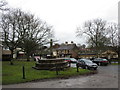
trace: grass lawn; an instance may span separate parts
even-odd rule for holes
[[[77,71],[76,68],[69,68],[68,70],[62,71],[59,72],[59,75],[56,75],[56,71],[42,70],[36,70],[31,67],[35,66],[35,62],[33,61],[29,62],[25,61],[14,61],[14,65],[9,65],[11,64],[7,61],[3,61],[2,64],[2,82],[3,86],[5,84],[12,84],[26,82],[36,80],[43,79],[54,78],[59,77],[63,77],[77,75],[86,74],[92,72],[94,72],[89,70],[83,69],[79,69],[79,72],[75,72]],[[26,79],[23,79],[22,76],[22,67],[24,64],[25,68]]]
[[[0,86],[2,83],[2,62],[0,60]]]

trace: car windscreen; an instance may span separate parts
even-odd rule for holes
[[[86,59],[82,58],[84,59],[77,59],[80,60],[88,60],[90,59]]]
[[[77,60],[80,61],[84,61],[85,60],[85,61],[90,59],[79,59]]]
[[[102,59],[103,61],[107,61],[107,59]]]
[[[65,58],[65,60],[71,60],[69,58]]]
[[[88,60],[84,60],[85,63],[94,63],[92,61]]]
[[[97,58],[99,59],[94,59],[97,61],[107,61],[107,59]]]
[[[100,58],[96,58],[98,59],[94,59],[94,61],[101,61],[103,59]]]
[[[72,61],[76,61],[77,60],[73,58],[69,59]]]

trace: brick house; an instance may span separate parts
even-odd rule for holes
[[[10,61],[11,59],[11,51],[9,50],[2,50],[2,60],[5,61]]]
[[[111,50],[106,50],[108,51],[104,51],[103,54],[102,52],[100,56],[103,57],[105,57],[109,59],[118,58],[118,54],[115,52]]]
[[[75,43],[74,44],[72,40],[70,44],[68,44],[68,42],[63,43],[65,44],[58,45],[54,45],[53,48],[53,55],[57,57],[72,57],[77,58],[78,56],[78,48],[76,44]]]
[[[79,48],[78,57],[81,58],[93,58],[97,57],[97,55],[94,51],[94,49],[84,48]]]

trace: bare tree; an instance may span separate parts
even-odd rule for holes
[[[108,30],[109,34],[108,34],[111,41],[111,46],[114,46],[112,47],[117,46],[118,46],[118,25],[115,23],[109,23],[108,26]]]
[[[10,11],[6,14],[4,14],[2,15],[1,26],[4,33],[4,41],[7,46],[8,46],[12,53],[12,55],[14,50],[16,47],[20,47],[25,50],[27,57],[28,62],[29,60],[29,56],[37,49],[38,45],[39,45],[39,46],[47,43],[48,41],[49,43],[49,39],[52,35],[52,27],[47,25],[46,23],[37,18],[35,18],[35,16],[29,13],[26,13],[22,11],[19,9],[15,9]]]
[[[19,14],[14,12],[10,10],[10,11],[7,12],[9,13],[3,14],[1,16],[1,23],[0,23],[3,34],[3,44],[7,46],[11,52],[11,64],[13,64],[12,61],[14,51],[17,47],[19,44],[21,39],[19,34],[17,33],[18,27],[17,18],[21,15]]]
[[[117,52],[119,60],[120,58],[120,48],[119,41],[119,37],[120,33],[119,35],[118,25],[115,23],[109,23],[108,27],[109,25],[108,29],[109,33],[109,37],[111,41],[111,44],[109,45],[113,51]]]
[[[90,46],[98,48],[96,49],[99,50],[99,48],[104,46],[110,43],[110,41],[108,37],[107,38],[108,33],[106,25],[106,21],[105,21],[101,19],[96,19],[94,20],[85,22],[83,27],[82,30],[79,26],[77,29],[77,34],[78,36],[83,34],[87,35],[88,39],[88,41],[87,41]]]
[[[96,55],[97,53],[97,52],[103,49],[104,50],[111,49],[112,47],[112,50],[116,51],[118,54],[118,56],[120,52],[119,51],[119,47],[120,49],[119,44],[119,38],[118,29],[118,25],[115,23],[109,23],[101,19],[96,19],[94,20],[85,22],[84,25],[82,29],[79,27],[77,29],[77,35],[80,36],[84,34],[88,36],[88,41],[87,41],[90,46],[95,48],[96,50]]]
[[[48,26],[46,22],[41,21],[39,18],[35,18],[35,16],[29,13],[23,13],[21,18],[21,22],[18,24],[22,26],[19,26],[20,30],[18,32],[20,35],[22,39],[22,47],[26,53],[27,57],[27,61],[29,61],[29,56],[33,54],[37,49],[45,44],[47,44],[49,42],[49,38],[53,36],[52,30],[52,26]]]
[[[6,7],[8,3],[6,1],[2,0],[0,2],[0,10],[5,11],[10,9]]]

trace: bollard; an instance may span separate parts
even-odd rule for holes
[[[56,63],[56,75],[58,75],[58,68]]]
[[[23,65],[22,69],[23,73],[23,79],[25,79],[25,67]]]
[[[76,63],[77,71],[78,73],[79,71],[79,67],[78,63]]]
[[[71,67],[71,62],[69,62],[69,67]]]

